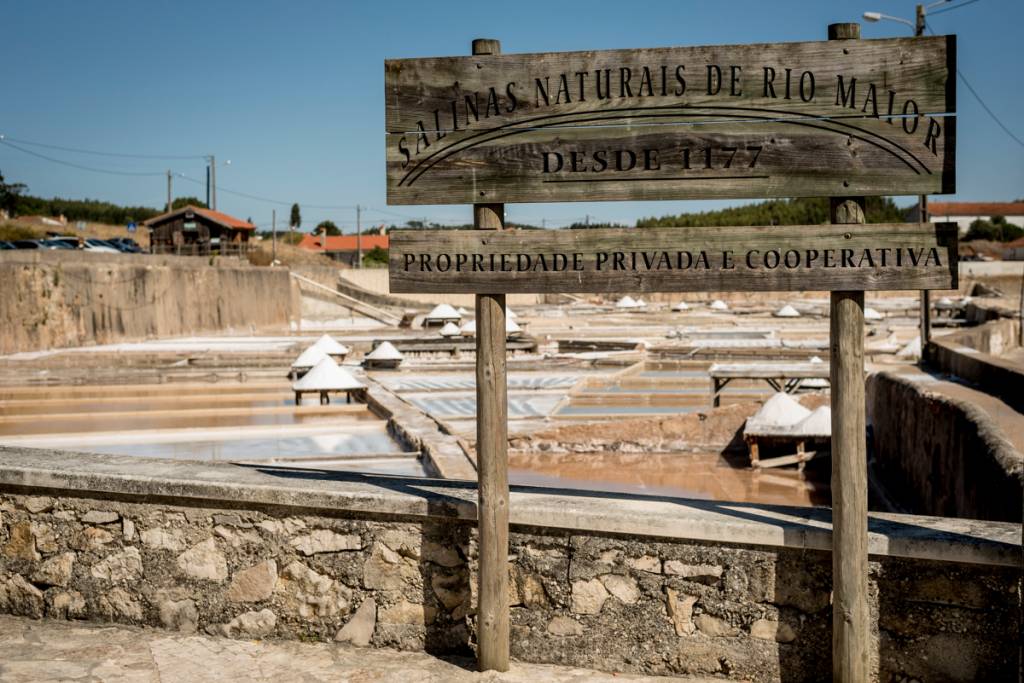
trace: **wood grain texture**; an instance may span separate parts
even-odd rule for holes
[[[830,368],[832,437],[833,607],[833,680],[845,683],[858,683],[869,680],[870,616],[868,601],[866,414],[864,370],[864,291],[833,291],[830,295]],[[857,224],[865,221],[865,202],[863,197],[831,198],[831,214],[833,223]]]
[[[953,192],[954,188],[955,117],[943,115],[955,112],[955,36],[927,38],[793,43],[388,60],[385,65],[388,201],[394,204],[800,196],[839,194],[909,194]],[[619,151],[636,153],[639,164],[603,162]],[[561,168],[552,155],[545,173],[545,152],[562,154]],[[657,163],[643,164],[644,149],[657,156]]]
[[[391,292],[475,293],[624,292],[866,290],[905,289],[945,289],[957,287],[957,233],[955,224],[877,224],[849,226],[782,226],[568,230],[440,231],[392,231],[389,254]]]
[[[475,296],[476,327],[477,452],[479,555],[477,630],[478,642],[478,669],[508,672],[510,656],[509,572],[508,567],[509,523],[507,380],[506,316],[505,295],[488,293]],[[504,205],[499,203],[480,203],[473,206],[474,227],[478,230],[496,231],[504,229]],[[500,42],[492,39],[475,39],[472,45],[473,55],[501,54]]]

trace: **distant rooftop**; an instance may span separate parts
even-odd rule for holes
[[[357,250],[359,246],[365,251],[378,247],[385,249],[389,249],[389,239],[387,235],[362,235],[357,246],[356,235],[327,236],[325,239],[323,236],[306,234],[298,245],[301,248],[309,250],[336,251],[348,252]],[[326,247],[323,243],[326,238]]]
[[[932,216],[1015,216],[1024,215],[1024,202],[932,202],[928,203],[927,211]]]
[[[156,216],[143,223],[148,226],[163,223],[185,213],[190,212],[203,216],[209,220],[228,228],[247,230],[255,230],[256,226],[249,222],[232,216],[225,213],[192,205],[188,205],[179,209]]]

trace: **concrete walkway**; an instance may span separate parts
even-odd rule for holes
[[[917,383],[929,391],[944,395],[949,398],[972,403],[989,415],[1007,439],[1019,453],[1024,454],[1024,416],[1000,399],[962,383],[945,379],[940,375],[929,374],[916,366],[904,365],[876,365],[871,369],[887,371]]]
[[[138,628],[0,616],[0,681],[7,683],[38,683],[74,681],[104,683],[246,682],[339,681],[414,683],[459,683],[500,681],[531,683],[638,681],[709,683],[711,679],[650,677],[602,673],[581,669],[543,665],[515,664],[507,674],[473,672],[473,661],[447,662],[425,654],[359,648],[323,643],[309,644],[292,641],[243,641]]]

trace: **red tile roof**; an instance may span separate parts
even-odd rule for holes
[[[947,216],[1017,216],[1024,215],[1024,202],[939,202],[929,201],[927,209],[928,214],[934,217]]]
[[[356,235],[328,236],[325,249],[323,236],[306,234],[298,246],[304,249],[318,251],[333,251],[348,252],[357,250]],[[362,235],[360,241],[362,249],[365,252],[377,247],[384,249],[389,249],[389,239],[387,235]]]
[[[198,207],[189,205],[154,217],[143,222],[146,226],[161,223],[179,214],[189,211],[202,215],[208,219],[225,227],[233,229],[246,230],[256,230],[256,225],[243,220],[218,211]]]

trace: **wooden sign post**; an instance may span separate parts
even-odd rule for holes
[[[865,224],[865,195],[953,193],[955,184],[955,37],[861,41],[858,24],[833,24],[825,42],[514,55],[502,55],[497,40],[475,40],[471,57],[394,60],[385,62],[388,202],[395,204],[473,203],[474,231],[393,231],[389,251],[390,291],[476,294],[476,341],[479,562],[477,631],[479,668],[505,671],[509,663],[507,410],[505,294],[552,292],[639,293],[662,291],[830,291],[833,536],[833,664],[835,681],[868,681],[870,632],[867,596],[867,494],[863,332],[865,290],[956,288],[957,284],[957,230],[955,224]],[[533,231],[504,230],[504,202],[830,196],[831,225]]]

